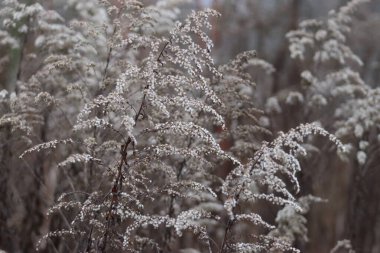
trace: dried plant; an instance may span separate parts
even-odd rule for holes
[[[305,215],[310,208],[310,202],[322,200],[311,196],[301,197],[298,174],[301,170],[301,161],[309,151],[305,142],[312,142],[315,135],[327,137],[343,154],[347,147],[317,123],[318,116],[284,132],[272,132],[264,111],[281,114],[283,105],[274,96],[268,100],[265,108],[256,109],[254,77],[249,73],[250,68],[259,67],[270,75],[274,70],[270,64],[258,58],[255,51],[244,52],[228,63],[217,67],[211,55],[213,43],[209,36],[210,19],[220,16],[217,12],[209,9],[191,13],[180,23],[175,1],[161,1],[151,6],[134,0],[114,1],[67,1],[65,10],[72,15],[69,19],[36,3],[28,5],[14,0],[1,2],[0,46],[15,52],[10,61],[17,65],[17,72],[8,83],[8,91],[1,91],[0,139],[7,145],[0,154],[8,179],[4,186],[14,186],[15,176],[11,166],[30,169],[38,178],[28,183],[37,194],[23,210],[37,210],[40,216],[34,224],[33,236],[40,239],[36,246],[33,240],[27,245],[42,251],[80,252],[300,252],[293,245],[297,237],[307,240]],[[291,56],[306,60],[308,46],[319,48],[311,57],[316,66],[331,61],[339,63],[336,71],[303,71],[302,76],[309,84],[307,90],[289,92],[285,102],[289,105],[307,102],[306,113],[326,104],[331,98],[349,94],[355,102],[342,103],[332,117],[343,117],[334,125],[340,138],[352,130],[358,138],[377,124],[376,110],[367,111],[378,102],[378,91],[367,87],[356,72],[348,66],[348,62],[362,63],[344,43],[351,11],[359,1],[353,1],[336,13],[331,13],[327,22],[307,21],[301,23],[299,30],[289,33]],[[275,222],[266,220],[259,206],[272,205],[278,213]],[[352,106],[362,107],[366,114],[359,114],[370,122],[358,130],[359,115],[349,115]],[[1,214],[1,219],[15,221],[21,216],[27,220],[24,212],[12,214]],[[366,157],[358,151],[358,161],[366,162]],[[367,148],[362,139],[359,147]],[[49,219],[41,218],[47,212]]]

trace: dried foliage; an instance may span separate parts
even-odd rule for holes
[[[325,22],[314,20],[301,22],[299,29],[288,34],[291,56],[305,62],[305,69],[301,75],[306,85],[290,92],[283,101],[275,96],[270,97],[262,109],[255,100],[255,78],[249,71],[258,68],[270,75],[275,71],[272,65],[258,58],[255,51],[241,53],[228,63],[217,67],[211,55],[213,43],[209,36],[210,20],[219,16],[216,11],[208,9],[190,13],[181,23],[175,1],[160,1],[151,6],[134,0],[114,1],[65,1],[65,16],[38,3],[25,4],[15,0],[6,0],[0,3],[0,47],[11,51],[9,59],[18,69],[8,80],[7,89],[0,92],[0,137],[4,147],[0,154],[4,182],[1,187],[2,206],[12,202],[8,188],[19,188],[13,181],[22,168],[37,176],[26,183],[34,192],[18,197],[26,202],[22,213],[0,212],[0,221],[12,228],[20,218],[27,220],[28,207],[39,216],[25,232],[34,234],[19,249],[9,246],[14,251],[27,248],[50,252],[266,252],[299,252],[294,243],[300,239],[307,243],[307,221],[305,217],[312,202],[321,202],[320,198],[301,195],[298,174],[302,169],[301,164],[311,153],[317,135],[327,138],[343,157],[355,151],[357,161],[362,167],[368,162],[370,149],[377,145],[369,135],[378,135],[380,92],[366,85],[352,64],[361,65],[361,61],[345,43],[352,12],[361,1],[352,1],[336,12],[331,12]],[[306,119],[297,127],[274,133],[275,118],[287,107],[302,104]],[[270,206],[277,214],[276,220],[267,220],[262,205]],[[331,115],[320,117],[321,107],[332,106]],[[336,131],[336,135],[351,145],[345,145],[323,128]],[[342,246],[351,249],[350,242],[342,241],[332,253]],[[0,239],[0,245],[6,245],[6,239]]]

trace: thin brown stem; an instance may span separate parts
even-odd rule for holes
[[[235,223],[235,219],[233,219],[229,218],[227,223],[226,226],[223,240],[220,248],[219,253],[223,253],[227,252],[226,249],[226,248],[228,245],[227,240],[228,242],[228,236],[230,231],[232,227]],[[242,192],[245,187],[246,181],[243,184],[234,195],[233,197],[236,202],[238,203]],[[259,149],[259,153],[253,163],[250,169],[250,174],[251,174],[254,167],[258,162],[262,156],[263,154],[264,153],[260,150]],[[233,212],[235,208],[236,209],[237,204],[233,209]]]
[[[118,204],[118,196],[122,188],[123,179],[124,179],[123,175],[123,171],[122,169],[124,164],[128,167],[128,154],[127,156],[128,147],[131,143],[134,147],[134,143],[131,137],[128,137],[127,141],[121,146],[120,153],[120,160],[118,164],[117,173],[113,186],[111,190],[111,200],[106,217],[107,224],[101,243],[99,247],[101,252],[104,253],[106,248],[110,230],[113,218],[113,210],[115,210]],[[144,105],[145,107],[146,94],[145,91],[141,101],[140,106],[137,112],[134,117],[134,121],[135,121],[134,125],[135,127],[140,116],[142,116],[143,110]],[[170,39],[164,46],[157,58],[156,61],[162,64],[161,57],[164,57],[163,53],[170,42]],[[107,67],[108,69],[109,60],[107,60],[104,76],[106,75]],[[144,86],[144,91],[149,89],[149,85]],[[111,49],[108,56],[110,57]],[[116,32],[116,30],[113,31]]]
[[[102,253],[105,252],[106,247],[109,233],[110,229],[112,223],[113,215],[112,211],[115,210],[118,204],[118,195],[122,188],[122,183],[124,178],[122,172],[123,164],[127,164],[127,155],[128,147],[132,142],[132,138],[129,136],[127,140],[121,147],[120,153],[121,155],[117,171],[117,175],[114,182],[111,192],[111,200],[110,204],[106,218],[107,222],[106,230],[103,236],[102,244],[100,247]],[[135,121],[134,125],[136,125],[139,117],[142,113],[143,108],[145,103],[146,94],[144,94],[138,111],[135,115],[134,119]],[[149,88],[148,84],[145,89]]]
[[[221,253],[225,252],[225,248],[227,245],[228,236],[229,232],[231,229],[234,223],[234,221],[230,219],[229,219],[226,226],[224,236],[221,247],[220,248],[219,253]]]
[[[109,67],[111,59],[111,56],[113,51],[113,47],[111,44],[108,51],[106,62],[106,65],[104,69],[103,74],[102,84],[104,85],[104,82],[106,79]],[[115,35],[117,30],[117,26],[115,26],[113,31],[112,34],[111,38]]]
[[[169,244],[171,239],[172,233],[170,228],[167,228],[165,232],[164,245],[164,247],[163,248],[169,252],[171,251]],[[168,213],[169,218],[174,216],[174,206],[175,196],[171,195],[170,198]],[[181,177],[183,170],[186,164],[186,159],[184,159],[180,164],[176,176],[176,180],[179,181]],[[192,143],[192,138],[190,138],[188,143],[187,148],[191,148],[190,147]]]

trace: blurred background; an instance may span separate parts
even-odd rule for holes
[[[241,52],[248,50],[256,50],[258,57],[273,65],[275,72],[271,74],[259,69],[251,71],[257,85],[254,97],[257,107],[264,110],[269,97],[276,97],[280,100],[290,90],[296,89],[302,84],[301,73],[310,62],[291,59],[289,51],[289,43],[286,35],[289,31],[297,29],[298,25],[302,20],[314,18],[325,21],[330,10],[337,9],[349,1],[342,0],[193,0],[178,4],[178,8],[181,12],[180,16],[184,17],[193,9],[213,8],[221,13],[221,17],[212,19],[214,29],[210,32],[214,43],[213,55],[217,64],[223,64]],[[365,174],[357,172],[359,168],[356,161],[343,161],[327,147],[316,153],[309,159],[302,162],[304,169],[300,176],[302,195],[311,194],[326,199],[328,201],[314,204],[307,215],[308,241],[296,240],[295,245],[303,252],[314,253],[329,252],[339,240],[350,239],[358,253],[375,253],[380,251],[380,158],[377,145]],[[380,86],[380,0],[375,0],[361,6],[354,15],[352,30],[347,35],[347,45],[363,60],[363,67],[354,67],[366,84],[374,88]],[[29,237],[38,226],[46,226],[46,224],[35,223],[29,224],[28,215],[33,215],[33,207],[28,211],[20,213],[19,217],[12,216],[13,231],[5,229],[11,215],[6,209],[11,205],[16,205],[14,198],[10,199],[6,188],[10,180],[0,176],[0,222],[0,248],[10,249],[14,246],[9,246],[10,238],[21,245],[17,252],[33,252],[36,237],[30,238],[30,243],[20,241],[21,237]],[[306,121],[304,110],[296,105],[280,115],[272,116],[271,121],[276,123],[269,126],[273,132],[286,131]],[[14,65],[4,63],[0,60],[0,90],[5,89],[12,91],[11,85],[18,72]],[[70,13],[62,8],[66,1],[47,0],[39,2],[46,8],[56,10],[66,18],[70,18]],[[276,218],[276,212],[271,209],[265,214],[269,220]],[[10,52],[8,48],[0,48],[0,59]],[[324,124],[327,129],[334,132],[333,124]],[[329,107],[318,114],[328,113]],[[145,0],[146,5],[157,2]],[[32,66],[25,65],[24,73]],[[3,156],[7,153],[3,144]],[[24,179],[26,185],[31,182]],[[21,198],[30,198],[29,194]],[[21,225],[23,229],[16,229]],[[327,144],[323,142],[318,146]]]

